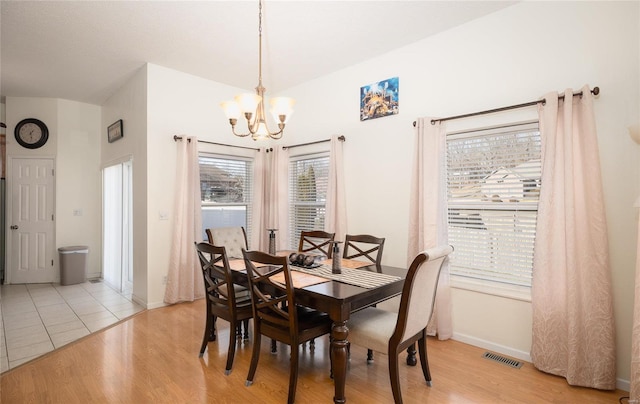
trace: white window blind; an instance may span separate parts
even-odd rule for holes
[[[326,199],[329,169],[329,158],[328,154],[300,156],[291,158],[289,167],[290,225],[289,232],[290,248],[297,249],[301,231],[324,230],[326,207]]]
[[[203,233],[203,240],[207,239],[205,229],[211,228],[243,226],[246,230],[248,239],[250,239],[251,207],[253,192],[252,186],[253,182],[253,163],[251,159],[239,157],[202,154],[199,156],[201,187]]]
[[[534,241],[540,187],[541,165],[541,151],[540,136],[537,121],[448,135],[447,141],[448,224],[449,242],[456,248],[451,260],[451,274],[456,276],[530,287],[531,283]]]

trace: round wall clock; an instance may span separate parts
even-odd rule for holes
[[[17,142],[22,146],[26,148],[33,149],[39,148],[46,144],[48,137],[48,129],[44,122],[34,118],[27,118],[18,123],[15,128],[15,137]]]

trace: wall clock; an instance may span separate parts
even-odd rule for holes
[[[45,145],[48,139],[48,129],[44,122],[34,118],[27,118],[18,123],[15,128],[15,137],[17,142],[23,147],[31,149],[36,149]]]

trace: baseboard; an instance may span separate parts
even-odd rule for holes
[[[519,359],[527,362],[531,362],[531,358],[529,353],[524,351],[518,350],[475,337],[458,333],[454,333],[451,339],[488,350],[517,359]]]
[[[478,338],[463,334],[458,333],[454,333],[451,339],[488,350],[494,352],[531,363],[532,362],[530,353],[518,350]],[[625,391],[630,391],[630,381],[618,378],[616,380],[616,388]]]
[[[146,304],[146,308],[149,309],[153,309],[167,306],[169,305],[163,302],[154,302],[156,303],[152,303]]]
[[[631,381],[618,378],[616,380],[616,388],[624,391],[629,392],[630,390],[630,382]]]

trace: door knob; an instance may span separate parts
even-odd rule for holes
[[[12,225],[11,227],[10,225],[10,229],[14,230],[20,228],[16,225]]]

